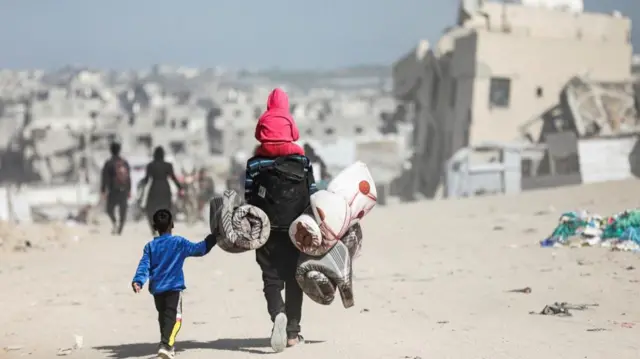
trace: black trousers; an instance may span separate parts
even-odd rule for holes
[[[273,322],[278,313],[285,313],[288,319],[287,328],[288,337],[292,339],[297,337],[301,329],[300,326],[303,296],[302,290],[294,278],[300,253],[292,243],[286,231],[272,231],[266,245],[256,250],[256,260],[262,270],[263,290],[267,303],[267,309]],[[281,293],[285,289],[285,297],[284,302]]]
[[[115,208],[118,207],[119,212],[119,216],[120,222],[117,228],[117,233],[121,234],[125,223],[127,214],[128,206],[128,193],[112,192],[108,194],[107,199],[106,207],[108,215],[115,227],[116,223]]]
[[[161,344],[169,348],[173,348],[176,337],[181,327],[182,319],[182,292],[178,291],[171,291],[154,295],[155,306],[158,312],[158,319],[161,337]]]

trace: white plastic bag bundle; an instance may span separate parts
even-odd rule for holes
[[[311,208],[316,221],[321,231],[323,238],[330,241],[338,241],[348,230],[351,219],[351,211],[345,199],[339,195],[325,190],[320,190],[311,196]]]
[[[368,168],[365,163],[358,161],[341,171],[328,185],[327,191],[337,194],[343,197],[349,206],[351,214],[350,221],[347,226],[350,227],[359,221],[374,208],[377,202],[377,192],[375,183]]]
[[[377,202],[376,186],[366,164],[358,161],[340,172],[331,182],[326,190],[319,190],[310,197],[310,210],[296,219],[289,228],[289,236],[296,247],[302,252],[311,256],[322,256],[332,249],[337,242],[347,234],[350,228],[359,223],[361,219],[373,209]],[[361,237],[357,247],[361,247]]]

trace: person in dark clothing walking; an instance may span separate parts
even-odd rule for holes
[[[152,232],[156,231],[153,226],[153,216],[156,211],[162,209],[166,209],[171,211],[173,207],[172,202],[172,194],[169,182],[169,177],[180,190],[181,186],[175,175],[173,167],[171,163],[165,161],[165,153],[163,148],[159,146],[154,149],[153,160],[147,166],[145,176],[141,182],[143,186],[147,185],[148,181],[151,180],[151,182],[147,197],[146,205],[145,205],[147,216]]]
[[[198,187],[199,191],[198,196],[198,212],[202,214],[202,210],[207,203],[215,196],[215,183],[213,179],[207,172],[206,168],[200,168],[198,175]]]
[[[327,180],[329,177],[328,169],[325,163],[310,144],[306,143],[302,146],[305,152],[305,156],[308,158],[312,165],[316,170],[316,175],[319,175],[318,181],[323,180]],[[316,166],[320,167],[319,168],[319,174],[318,172]]]
[[[123,228],[126,220],[128,205],[128,201],[131,191],[130,167],[128,162],[120,156],[121,146],[118,142],[110,145],[111,158],[105,162],[102,170],[101,181],[101,192],[103,199],[106,199],[106,205],[107,213],[113,225],[112,234],[122,234]],[[117,222],[115,214],[115,207],[119,208],[119,225]]]
[[[170,210],[162,209],[153,214],[153,227],[160,234],[145,245],[142,256],[131,284],[134,293],[140,293],[145,283],[149,278],[149,291],[154,297],[155,306],[158,312],[158,319],[161,336],[161,341],[158,352],[158,357],[166,359],[173,358],[175,354],[174,346],[176,337],[181,327],[182,319],[182,291],[186,289],[183,268],[185,259],[189,257],[198,257],[206,255],[216,244],[215,236],[210,234],[202,242],[194,243],[180,236],[172,235],[173,225],[173,220]]]
[[[303,293],[295,278],[295,274],[300,253],[289,238],[288,229],[291,223],[310,206],[310,195],[316,191],[312,168],[307,157],[299,155],[290,155],[273,158],[255,156],[247,161],[245,184],[245,199],[247,203],[261,208],[269,217],[271,224],[271,232],[267,243],[256,251],[256,260],[262,270],[263,290],[273,325],[271,337],[271,345],[274,351],[281,352],[287,347],[293,346],[305,340],[300,334],[300,325],[303,297]],[[283,301],[281,293],[285,289],[285,300]]]

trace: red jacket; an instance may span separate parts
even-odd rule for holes
[[[296,124],[290,113],[288,96],[283,90],[276,88],[271,93],[268,98],[267,105],[267,110],[259,117],[255,132],[255,137],[261,144],[256,151],[256,155],[269,157],[273,157],[296,154],[304,155],[304,150],[299,146],[292,142],[299,140],[299,132]]]

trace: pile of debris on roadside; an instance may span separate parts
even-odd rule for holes
[[[621,212],[609,217],[605,217],[583,210],[562,213],[559,223],[550,236],[539,243],[544,247],[557,247],[561,246],[578,247],[599,246],[624,251],[640,251],[640,209],[634,209]]]
[[[0,252],[25,252],[34,249],[44,249],[58,247],[65,247],[68,243],[79,241],[81,237],[85,237],[86,227],[75,225],[69,222],[41,224],[40,223],[22,224],[13,223],[5,221],[0,221]]]

